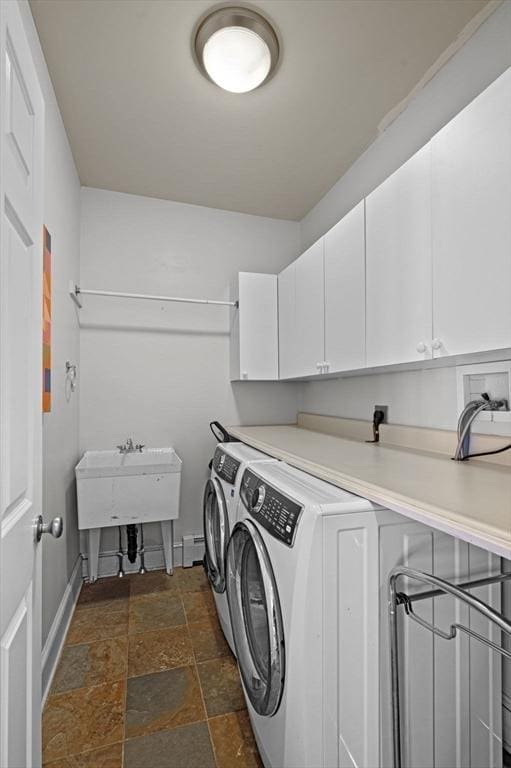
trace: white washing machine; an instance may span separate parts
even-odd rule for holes
[[[249,715],[265,768],[388,768],[392,765],[388,629],[388,574],[397,565],[409,565],[460,582],[500,572],[499,558],[354,495],[282,463],[255,465],[246,469],[241,482],[238,520],[232,532],[227,555],[227,594],[236,653]],[[402,673],[406,688],[402,718],[406,732],[403,764],[413,768],[426,765],[500,765],[502,691],[498,666],[488,662],[489,649],[457,646],[446,641],[434,642],[429,631],[402,616]],[[443,627],[453,621],[453,605],[449,598],[438,598],[434,605],[434,622]],[[485,588],[484,600],[499,610],[500,589]],[[433,621],[433,606],[426,601],[416,609],[423,618]]]
[[[325,765],[338,765],[338,748],[333,744],[334,757],[325,757],[324,731],[325,727],[324,652],[323,623],[325,606],[323,602],[324,554],[323,520],[326,516],[346,514],[346,519],[365,513],[373,515],[376,507],[372,503],[280,462],[246,469],[241,483],[238,521],[232,532],[227,559],[227,591],[235,648],[252,725],[265,768],[320,768]],[[357,736],[364,730],[353,722]],[[354,690],[348,695],[357,697],[360,693]],[[377,709],[378,693],[376,688],[375,702]],[[345,765],[363,765],[356,762]]]
[[[235,653],[226,594],[225,568],[227,548],[231,532],[236,520],[239,498],[239,487],[244,470],[250,465],[261,462],[275,463],[277,460],[240,442],[229,442],[217,444],[211,467],[211,474],[205,488],[203,500],[203,516],[205,547],[205,567],[213,593],[221,626],[231,650]]]

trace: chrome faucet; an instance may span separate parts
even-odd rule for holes
[[[131,437],[126,440],[126,443],[123,445],[117,445],[117,447],[121,453],[129,453],[137,451],[142,453],[142,449],[146,446],[143,444],[136,444],[135,446]]]

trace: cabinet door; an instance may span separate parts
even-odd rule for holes
[[[240,306],[232,311],[233,319],[231,325],[231,379],[236,380],[278,380],[277,275],[240,272],[237,278],[237,298]]]
[[[365,366],[365,226],[364,201],[362,201],[325,235],[324,257],[325,279],[325,359],[328,372],[333,372],[361,368]]]
[[[324,357],[324,264],[323,259],[324,237],[315,243],[296,260],[296,317],[295,330],[296,338],[295,343],[298,365],[299,376],[307,376],[323,372]]]
[[[434,344],[436,356],[511,347],[511,69],[509,69],[438,133],[432,141],[433,313]]]
[[[279,274],[278,279],[278,322],[279,344],[279,374],[281,379],[291,378],[297,376],[296,343],[296,320],[295,316],[296,302],[296,283],[295,276],[296,270],[295,261]]]
[[[416,154],[366,198],[366,239],[367,367],[424,360],[431,357],[432,320],[431,289],[431,148],[429,143]]]

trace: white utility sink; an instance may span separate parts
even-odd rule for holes
[[[118,450],[108,450],[86,451],[75,470],[77,479],[113,476],[155,474],[181,472],[181,461],[171,446],[165,448],[144,448],[141,452],[136,450],[131,452],[122,453]]]
[[[97,562],[99,551],[100,529],[113,526],[157,522],[161,524],[167,571],[172,571],[173,520],[179,516],[179,499],[182,461],[171,446],[122,452],[118,450],[95,450],[86,452],[75,469],[78,503],[78,528],[89,530],[89,566],[91,582],[97,577]]]

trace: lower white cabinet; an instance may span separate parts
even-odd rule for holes
[[[459,354],[511,347],[511,69],[508,69],[452,120],[432,139],[433,319],[434,356]]]
[[[231,300],[239,302],[239,306],[231,310],[230,377],[232,381],[242,380],[278,380],[278,318],[277,295],[277,275],[240,272],[231,290]]]
[[[487,552],[387,510],[327,517],[324,521],[323,551],[324,610],[323,628],[324,666],[323,670],[324,768],[392,768],[392,758],[387,601],[388,573],[398,564],[420,569],[455,582],[479,578],[500,573],[500,559]],[[500,768],[502,764],[502,701],[501,660],[491,650],[461,632],[455,640],[442,640],[404,616],[400,610],[400,644],[403,765],[412,768],[468,766]],[[455,620],[500,644],[499,633],[488,622],[447,595],[415,604],[417,614],[445,630]],[[492,585],[475,590],[476,595],[496,609],[500,610],[500,586]],[[400,582],[400,588],[418,592],[422,588]]]
[[[365,314],[366,310],[365,293],[365,203],[362,201],[326,234],[324,239],[325,333],[325,373],[338,372],[365,367]]]
[[[366,363],[368,367],[410,362],[431,358],[432,320],[431,291],[431,145],[427,144],[366,198]]]

